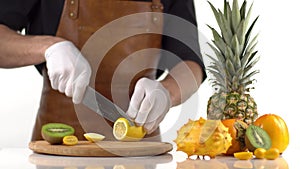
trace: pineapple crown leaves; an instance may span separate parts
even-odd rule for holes
[[[250,90],[250,86],[255,80],[251,78],[260,71],[256,70],[252,70],[256,63],[258,62],[259,58],[255,49],[258,35],[251,39],[251,33],[255,24],[258,19],[258,15],[248,28],[253,4],[253,2],[247,12],[247,2],[245,0],[239,9],[238,0],[233,0],[231,7],[228,1],[224,0],[224,7],[223,12],[219,9],[215,8],[212,3],[208,2],[213,12],[221,32],[220,34],[214,27],[208,26],[212,32],[213,36],[212,44],[208,44],[216,55],[216,59],[207,53],[207,55],[212,61],[211,65],[207,66],[207,70],[214,76],[214,79],[210,79],[212,82],[212,86],[220,89],[220,92],[226,92],[235,91],[241,93],[243,93]]]

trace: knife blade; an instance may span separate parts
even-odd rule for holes
[[[132,126],[136,125],[134,123],[126,113],[118,106],[112,102],[104,96],[91,87],[89,85],[86,89],[84,97],[82,101],[83,104],[101,116],[108,120],[112,122],[115,122],[118,118],[122,117],[126,118],[129,122],[130,125]]]

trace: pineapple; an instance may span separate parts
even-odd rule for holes
[[[252,7],[252,4],[248,10],[246,9],[247,3],[245,0],[239,9],[238,0],[233,0],[231,7],[228,1],[224,0],[224,6],[223,13],[219,8],[218,10],[209,2],[219,27],[220,33],[214,28],[207,26],[211,29],[213,36],[213,43],[209,43],[209,45],[217,57],[214,57],[208,54],[206,55],[213,61],[207,68],[208,72],[213,76],[210,79],[212,86],[217,90],[210,98],[207,107],[207,119],[224,119],[235,118],[243,121],[248,124],[252,124],[258,115],[256,103],[249,93],[250,89],[253,89],[253,82],[256,80],[252,77],[260,71],[256,70],[252,70],[252,69],[259,59],[255,47],[257,43],[257,34],[253,39],[250,36],[258,17],[248,26]]]
[[[189,157],[193,155],[202,156],[208,156],[214,158],[215,156],[226,152],[231,145],[232,138],[228,131],[229,129],[223,125],[223,123],[219,120],[206,120],[202,117],[198,120],[190,120],[183,126],[179,129],[177,133],[177,137],[174,141],[177,146],[177,151],[182,151],[186,153]]]

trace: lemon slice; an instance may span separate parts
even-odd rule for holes
[[[85,133],[84,136],[87,140],[91,142],[95,142],[103,140],[105,137],[106,136],[96,133]]]
[[[69,146],[76,145],[78,142],[78,138],[76,136],[72,135],[68,136],[63,137],[63,144],[66,145],[71,145]]]
[[[253,153],[251,152],[236,152],[238,153],[234,153],[234,157],[241,160],[248,160],[252,158],[253,157]]]
[[[113,134],[116,139],[120,141],[138,141],[142,139],[145,135],[146,133],[143,128],[143,127],[134,126],[130,126],[130,125],[127,119],[123,118],[119,118],[114,124],[113,129]]]

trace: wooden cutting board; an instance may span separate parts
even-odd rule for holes
[[[164,154],[172,150],[173,148],[172,144],[164,142],[129,142],[107,141],[100,141],[96,143],[92,143],[88,141],[81,141],[76,145],[72,146],[62,145],[52,145],[45,141],[34,141],[29,143],[29,148],[36,153],[48,154],[53,155],[73,156],[90,157],[102,157],[131,156],[152,156],[157,155]]]

